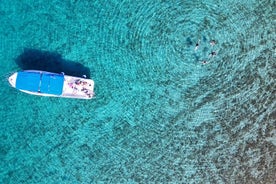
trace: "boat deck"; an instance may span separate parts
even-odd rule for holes
[[[92,98],[94,94],[93,89],[94,91],[94,84],[93,80],[89,79],[74,77],[64,75],[64,82],[62,96],[72,98],[81,98],[88,99]]]

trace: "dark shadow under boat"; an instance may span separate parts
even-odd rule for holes
[[[23,53],[17,57],[15,61],[19,67],[23,70],[38,70],[56,73],[60,73],[64,72],[67,75],[79,77],[83,77],[84,75],[88,78],[90,78],[90,69],[77,62],[75,62],[68,60],[63,59],[61,55],[57,53],[53,52],[37,50],[38,49],[24,49]]]

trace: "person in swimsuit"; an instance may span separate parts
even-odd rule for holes
[[[213,46],[217,43],[216,42],[215,40],[211,40],[210,43],[211,46]]]
[[[218,54],[214,51],[212,51],[209,56],[209,57],[213,57],[217,55]]]
[[[195,49],[195,51],[198,50],[200,42],[200,40],[198,40],[196,44],[194,51]]]

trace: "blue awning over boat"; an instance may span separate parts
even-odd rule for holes
[[[38,90],[40,82],[40,76],[41,74],[37,72],[19,72],[17,73],[16,84],[16,88],[18,89],[25,90],[33,92],[38,92]]]
[[[62,94],[64,79],[64,75],[61,74],[37,72],[29,71],[24,71],[22,72],[18,72],[16,82],[16,88],[18,89],[25,90],[33,92],[38,92],[43,93],[56,95],[60,95]]]
[[[61,95],[62,93],[64,81],[64,75],[60,74],[55,74],[43,73],[41,80],[41,84],[40,89],[41,93],[44,93],[57,95]]]

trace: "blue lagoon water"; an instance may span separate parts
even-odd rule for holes
[[[0,133],[0,183],[64,183],[68,184],[85,183],[273,183],[276,179],[276,98],[275,94],[276,54],[276,5],[274,0],[241,0],[173,1],[82,0],[49,1],[35,0],[22,1],[1,0],[0,5],[0,74],[1,78]],[[39,97],[22,93],[10,87],[6,78],[12,73],[25,68],[16,61],[27,49],[42,52],[57,53],[60,59],[77,63],[70,69],[78,69],[80,65],[89,69],[91,78],[95,81],[96,98],[92,100],[79,100]],[[37,64],[47,68],[51,61],[44,63],[38,58],[29,67]],[[35,58],[32,54],[27,56],[27,61]],[[211,40],[217,41],[214,46],[209,45]],[[209,56],[212,51],[218,53],[213,57]],[[199,40],[199,48],[195,51],[195,45]]]

